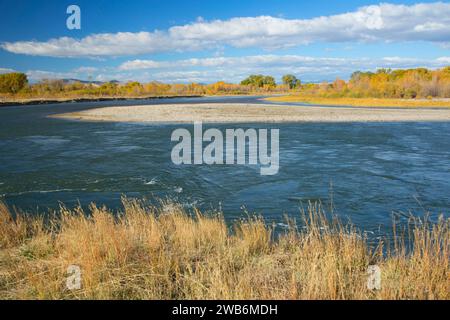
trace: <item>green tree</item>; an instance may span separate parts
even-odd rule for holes
[[[267,86],[265,87],[275,87],[276,83],[274,78],[270,76],[265,76],[260,74],[258,75],[251,75],[242,81],[241,80],[241,85],[249,85],[254,86],[260,88]]]
[[[282,80],[283,84],[288,85],[290,89],[292,89],[300,87],[301,83],[301,81],[291,74],[287,74],[282,77]]]
[[[99,92],[104,95],[114,95],[117,93],[117,89],[118,85],[115,83],[111,82],[107,82],[102,84],[101,85],[98,89]]]
[[[241,80],[241,85],[249,85],[257,87],[261,87],[265,84],[263,82],[264,76],[262,75],[251,75],[245,79],[242,82]]]
[[[263,87],[276,87],[276,84],[275,79],[271,76],[265,76],[263,79]]]
[[[28,83],[27,77],[25,74],[21,73],[8,73],[6,74],[0,74],[0,93],[9,93],[14,94],[18,92],[25,87]]]
[[[124,87],[125,93],[131,95],[138,95],[142,93],[144,88],[143,87],[141,83],[136,81],[132,81],[127,83],[126,83]]]

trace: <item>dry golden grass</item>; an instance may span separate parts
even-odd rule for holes
[[[356,106],[361,107],[418,107],[416,108],[425,107],[435,107],[450,108],[450,99],[437,99],[433,100],[423,99],[402,99],[384,98],[386,99],[378,98],[348,98],[344,97],[340,98],[335,98],[301,95],[288,95],[286,96],[282,96],[266,98],[266,100],[277,102],[295,102],[320,105]]]
[[[203,216],[198,210],[188,213],[175,203],[164,202],[158,207],[146,205],[139,201],[123,199],[124,211],[117,213],[92,205],[89,212],[61,208],[57,214],[45,219],[28,216],[20,213],[13,216],[4,204],[0,204],[0,299],[39,299],[449,299],[449,221],[442,218],[437,224],[418,224],[410,230],[414,248],[409,252],[401,241],[390,250],[369,247],[365,239],[353,228],[325,219],[320,207],[312,205],[304,215],[306,228],[297,228],[291,221],[289,230],[277,237],[261,218],[254,217],[227,227],[220,213]],[[69,265],[79,265],[82,273],[82,289],[71,291],[66,288],[67,269]],[[373,291],[367,288],[367,267],[376,263],[381,269],[381,289]]]

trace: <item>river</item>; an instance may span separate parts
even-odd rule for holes
[[[93,202],[120,209],[120,195],[150,199],[166,197],[180,201],[188,208],[195,206],[205,210],[222,210],[228,221],[248,216],[248,212],[262,215],[267,221],[277,223],[282,229],[285,215],[300,218],[299,210],[310,202],[320,201],[326,209],[353,223],[370,233],[386,232],[392,224],[392,216],[404,217],[409,211],[417,217],[429,213],[434,220],[441,213],[448,217],[450,205],[450,123],[331,123],[239,124],[213,125],[221,130],[228,128],[280,128],[280,172],[273,176],[261,176],[257,166],[215,166],[201,165],[175,166],[170,159],[172,144],[169,137],[175,128],[184,127],[192,130],[192,125],[166,125],[71,121],[47,117],[52,114],[113,105],[137,105],[167,103],[259,103],[258,97],[215,97],[156,100],[74,103],[0,108],[0,196],[9,205],[35,212],[45,212],[63,202],[69,207]]]

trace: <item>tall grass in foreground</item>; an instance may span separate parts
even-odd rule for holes
[[[319,206],[311,206],[305,215],[306,228],[297,228],[293,225],[282,235],[274,237],[271,229],[259,217],[237,222],[230,230],[220,215],[203,216],[197,209],[188,215],[178,204],[166,202],[157,207],[145,205],[139,201],[123,199],[124,211],[115,214],[92,204],[89,211],[61,209],[56,216],[45,219],[18,213],[13,215],[4,204],[0,204],[0,298],[39,299],[258,299],[449,299],[449,220],[441,219],[436,225],[418,224],[410,230],[414,248],[410,250],[400,241],[388,251],[381,244],[375,249],[370,248],[357,230],[325,219]],[[67,269],[69,265],[78,265],[82,272],[82,288],[71,292],[66,287]],[[376,263],[381,269],[381,290],[367,289],[367,267]]]

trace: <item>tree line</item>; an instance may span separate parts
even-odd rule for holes
[[[318,84],[309,84],[302,87],[302,93],[315,96],[328,97],[373,98],[399,98],[403,99],[426,98],[450,98],[450,66],[436,70],[429,70],[425,68],[405,69],[399,69],[395,70],[387,69],[380,69],[375,72],[362,72],[358,71],[353,73],[349,81],[338,79],[331,83],[325,82]]]
[[[290,74],[284,75],[281,79],[281,83],[277,83],[274,77],[260,74],[251,75],[237,84],[221,81],[210,84],[200,84],[196,83],[184,84],[169,84],[158,82],[141,83],[136,81],[124,83],[113,82],[97,83],[85,83],[78,81],[52,80],[49,79],[30,84],[25,73],[14,73],[0,74],[0,94],[4,97],[45,98],[50,97],[122,97],[155,96],[251,94],[256,93],[286,93],[293,92],[308,95],[324,97],[345,97],[362,98],[366,97],[381,98],[450,98],[450,66],[436,70],[430,70],[423,68],[393,70],[389,69],[380,69],[375,72],[354,72],[349,80],[345,81],[338,78],[334,82],[304,83],[294,75]]]

